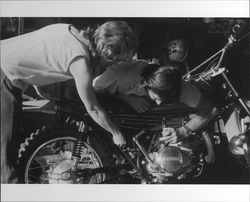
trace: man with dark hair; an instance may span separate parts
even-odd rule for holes
[[[110,66],[104,73],[93,80],[93,86],[96,91],[101,92],[106,92],[128,103],[135,110],[140,113],[150,110],[151,106],[150,100],[155,102],[159,105],[163,102],[181,102],[191,107],[195,108],[198,112],[191,117],[190,121],[185,124],[186,125],[177,129],[169,128],[164,128],[161,140],[167,144],[170,143],[175,143],[182,140],[191,133],[201,128],[214,116],[215,112],[213,104],[192,84],[181,80],[181,75],[177,69],[169,65],[162,66],[154,64],[150,64],[146,61],[142,60],[132,60],[132,61]]]

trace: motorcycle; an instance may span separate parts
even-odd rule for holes
[[[183,79],[191,81],[213,101],[216,105],[218,112],[216,119],[217,129],[219,131],[225,131],[227,136],[228,146],[231,153],[234,157],[238,159],[248,168],[250,164],[250,158],[248,153],[249,149],[249,133],[250,135],[249,119],[250,115],[249,102],[244,101],[235,88],[229,78],[228,75],[229,70],[228,70],[223,62],[226,54],[232,47],[238,44],[245,38],[249,35],[249,32],[245,33],[244,34],[241,28],[237,23],[232,29],[231,34],[228,39],[228,43],[224,47],[184,76],[183,75]],[[223,125],[219,124],[222,120]],[[239,39],[240,35],[242,37]]]
[[[215,146],[221,144],[221,138],[225,134],[222,130],[222,118],[225,114],[229,114],[229,127],[235,127],[234,131],[230,129],[226,133],[228,145],[232,154],[248,168],[249,164],[248,152],[249,148],[249,124],[244,122],[245,118],[250,116],[249,108],[239,95],[227,77],[226,68],[221,66],[226,51],[236,43],[236,37],[232,37],[224,48],[187,74],[182,78],[193,82],[210,97],[214,99],[218,109],[218,115],[205,127],[189,136],[181,142],[174,144],[166,145],[159,141],[162,129],[166,127],[177,128],[184,125],[188,121],[191,114],[195,113],[195,109],[179,104],[161,105],[144,114],[138,114],[125,104],[106,95],[99,95],[100,102],[104,105],[113,121],[118,125],[126,136],[127,142],[126,147],[118,147],[113,144],[109,133],[98,126],[90,117],[86,111],[81,105],[65,100],[40,100],[32,103],[28,102],[24,103],[23,133],[26,140],[20,145],[18,161],[21,183],[44,184],[64,183],[69,184],[116,183],[135,183],[150,184],[183,183],[196,178],[201,175],[208,164],[215,163]],[[206,66],[205,70],[195,74],[202,66]],[[40,106],[33,106],[37,102]],[[228,128],[225,123],[225,131]]]

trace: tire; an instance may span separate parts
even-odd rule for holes
[[[54,183],[59,184],[63,183],[68,184],[84,184],[101,183],[113,177],[112,174],[99,173],[93,176],[78,178],[71,169],[73,161],[71,157],[76,140],[76,133],[64,129],[60,131],[50,130],[46,127],[43,127],[30,135],[20,147],[18,161],[19,183],[32,184],[50,184]],[[83,142],[81,159],[77,164],[77,168],[94,168],[113,165],[115,161],[111,150],[107,143],[95,134],[91,134],[90,139],[91,145],[85,142]]]

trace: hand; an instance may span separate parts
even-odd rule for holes
[[[159,140],[164,142],[166,144],[173,144],[181,141],[188,136],[187,135],[185,132],[185,128],[181,127],[176,130],[173,128],[163,128],[162,135],[162,136]]]
[[[173,143],[172,144],[177,142],[177,134],[174,128],[163,128],[162,132],[162,136],[159,140],[164,142],[165,144],[169,144]]]
[[[115,145],[116,143],[116,145],[121,147],[125,145],[126,143],[126,141],[122,133],[118,133],[113,135],[113,141]]]
[[[149,110],[150,108],[150,104],[145,97],[140,96],[130,95],[128,98],[128,102],[131,107],[139,113],[143,113]]]

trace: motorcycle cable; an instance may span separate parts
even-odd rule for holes
[[[248,32],[241,37],[240,39],[237,39],[237,30],[234,29],[239,29],[239,25],[235,25],[232,30],[233,33],[232,33],[228,39],[228,43],[220,50],[214,54],[206,60],[200,64],[192,70],[190,71],[182,77],[185,80],[190,80],[191,74],[199,69],[204,65],[213,59],[219,56],[219,61],[217,65],[214,69],[215,70],[219,69],[222,63],[223,59],[225,55],[225,53],[231,46],[237,42],[238,44],[241,41],[250,34],[250,32]]]

